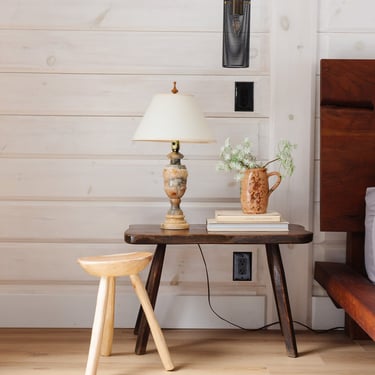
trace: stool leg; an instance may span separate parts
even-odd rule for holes
[[[107,307],[108,293],[109,279],[106,277],[101,277],[97,296],[97,300],[94,319],[91,336],[88,358],[86,368],[85,375],[95,375],[97,370],[100,353],[100,349],[101,345],[104,326],[105,315],[106,305]]]
[[[175,369],[174,368],[166,342],[158,322],[157,321],[151,304],[146,290],[138,274],[133,275],[129,275],[133,286],[141,304],[150,328],[155,344],[164,367],[167,371]]]
[[[116,279],[113,277],[108,277],[108,295],[106,307],[104,327],[101,346],[101,356],[110,356],[112,352],[112,348],[114,329],[114,323],[115,301],[115,285]]]

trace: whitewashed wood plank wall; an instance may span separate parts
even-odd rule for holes
[[[169,90],[173,80],[177,80],[180,91],[196,95],[217,138],[217,143],[209,145],[181,145],[190,176],[183,206],[189,222],[203,222],[217,208],[238,206],[238,188],[229,176],[215,172],[215,165],[221,144],[228,135],[236,142],[248,135],[261,159],[270,157],[279,138],[288,138],[297,144],[297,172],[270,200],[274,208],[282,210],[290,221],[299,222],[314,231],[314,245],[282,248],[295,318],[307,322],[311,320],[312,267],[314,259],[342,258],[343,236],[319,232],[318,188],[319,144],[313,138],[318,139],[318,100],[319,59],[323,57],[374,58],[374,4],[369,0],[310,0],[302,2],[298,0],[252,0],[250,69],[222,69],[221,61],[222,0],[163,0],[158,2],[118,0],[1,0],[0,31],[0,249],[2,260],[0,264],[1,296],[12,300],[13,306],[25,306],[21,299],[30,300],[30,295],[59,294],[62,287],[68,288],[66,302],[71,293],[95,293],[95,286],[76,264],[76,257],[83,255],[133,250],[123,242],[123,232],[130,223],[145,222],[159,223],[168,207],[162,187],[161,171],[169,145],[133,143],[131,137],[152,96]],[[263,251],[254,246],[254,281],[250,283],[232,283],[232,251],[248,249],[223,247],[204,247],[213,287],[213,295],[257,295],[266,297],[265,321],[274,320],[275,312]],[[168,253],[162,284],[166,294],[205,295],[205,276],[199,253],[194,247],[182,247]],[[255,81],[255,111],[251,113],[233,112],[234,81]],[[36,321],[29,314],[19,315],[26,326]],[[0,314],[0,324],[10,324],[3,310]],[[83,305],[76,308],[81,315],[91,308]],[[319,288],[315,285],[314,294],[321,295]]]
[[[0,20],[0,40],[2,51],[0,58],[0,177],[0,249],[3,260],[0,265],[3,295],[17,292],[20,301],[10,304],[15,307],[23,306],[24,289],[33,285],[35,294],[56,294],[61,287],[73,285],[84,293],[91,280],[76,264],[76,258],[83,255],[135,250],[123,242],[123,232],[130,223],[161,222],[168,207],[162,184],[161,174],[170,145],[133,143],[131,137],[154,93],[169,92],[173,81],[177,80],[180,91],[196,95],[214,132],[218,143],[210,145],[182,145],[190,177],[183,207],[189,221],[203,223],[215,208],[238,206],[238,187],[233,183],[232,176],[216,173],[215,166],[220,146],[229,134],[235,142],[249,135],[259,156],[268,158],[269,90],[269,2],[254,2],[253,10],[250,69],[222,69],[221,64],[222,1],[206,1],[164,0],[160,3],[145,1],[62,1],[40,0],[15,1],[2,1]],[[181,293],[205,294],[205,275],[199,253],[195,247],[182,247],[181,251],[169,253],[162,283]],[[230,294],[255,294],[254,287],[266,288],[264,278],[255,279],[252,288],[232,282],[232,252],[223,247],[216,249],[206,246],[212,282],[220,287],[213,290],[213,294],[221,294],[224,289]],[[233,111],[234,84],[235,80],[256,82],[255,109],[254,113],[237,113]],[[8,324],[9,311],[4,311],[0,323]],[[23,324],[35,324],[35,319],[26,315]],[[92,312],[88,306],[82,306],[89,318]],[[94,284],[89,291],[94,296]],[[46,305],[51,299],[41,300]]]

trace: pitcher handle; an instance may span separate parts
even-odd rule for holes
[[[280,173],[276,171],[268,173],[267,172],[267,176],[268,178],[272,176],[277,176],[276,182],[273,185],[269,190],[268,195],[269,197],[273,191],[280,185],[281,181],[282,178]]]

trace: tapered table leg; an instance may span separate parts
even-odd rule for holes
[[[279,247],[279,244],[266,244],[267,259],[277,308],[279,318],[282,332],[284,336],[287,352],[289,357],[297,357],[298,355],[292,317],[289,300],[286,280]]]
[[[159,288],[162,271],[166,248],[166,244],[158,244],[155,250],[148,277],[146,284],[146,289],[152,306],[154,309],[156,301]],[[140,307],[134,331],[134,333],[138,335],[136,343],[135,353],[139,355],[145,354],[150,331],[148,324],[143,311],[142,307]]]

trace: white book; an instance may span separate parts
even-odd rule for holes
[[[269,212],[262,214],[246,214],[239,210],[215,210],[215,217],[216,221],[221,222],[240,222],[238,223],[245,222],[278,222],[282,221],[280,213],[276,212]]]
[[[244,222],[240,223],[232,222],[231,223],[227,222],[220,222],[213,218],[209,218],[206,223],[207,225],[207,231],[256,231],[263,232],[268,231],[266,232],[279,231],[289,231],[289,222],[284,221],[276,222],[263,222],[265,223],[257,222]]]

